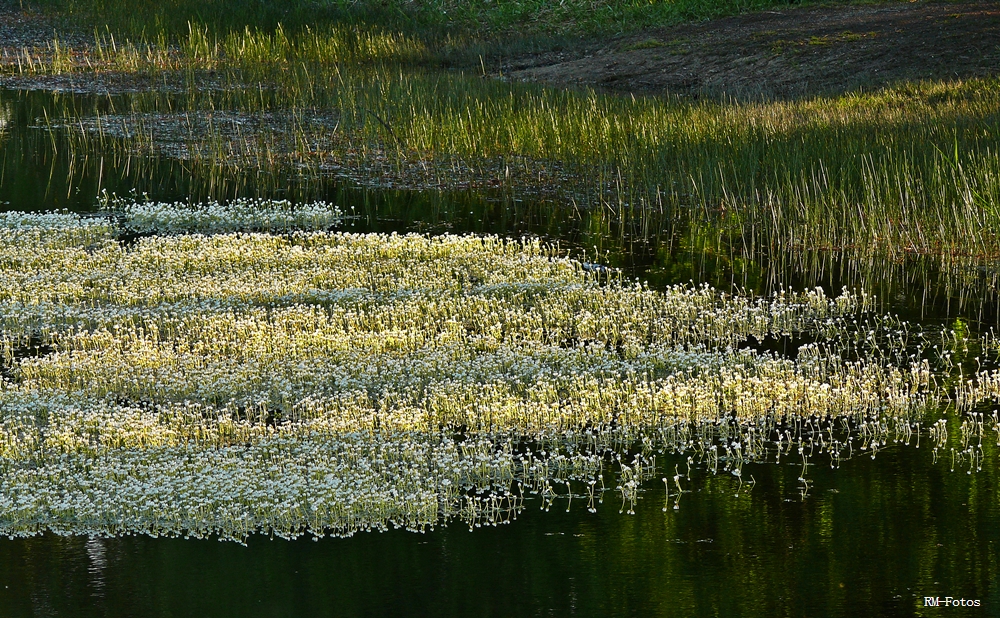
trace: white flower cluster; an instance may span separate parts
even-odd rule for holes
[[[67,211],[40,212],[2,211],[0,215],[0,234],[3,238],[3,247],[20,245],[27,249],[46,248],[65,250],[75,248],[85,248],[92,244],[110,240],[114,231],[114,226],[104,218],[85,218]]]
[[[552,479],[598,479],[607,450],[626,451],[639,439],[673,450],[703,449],[713,439],[732,449],[731,464],[766,456],[765,436],[782,418],[906,419],[935,402],[935,387],[927,363],[844,362],[845,342],[804,346],[795,360],[738,348],[744,339],[805,332],[821,339],[845,329],[869,299],[848,293],[832,299],[817,291],[758,299],[722,295],[708,287],[678,286],[662,291],[597,275],[538,241],[465,236],[369,235],[301,231],[286,235],[230,234],[149,237],[123,247],[108,224],[66,215],[8,215],[0,223],[0,533],[210,535],[239,540],[254,532],[324,535],[398,526],[421,530],[457,517],[496,524],[519,504],[512,482],[552,500]],[[618,463],[630,501],[648,465]],[[157,231],[182,229],[165,208],[148,211]],[[822,444],[840,455],[833,433]],[[528,444],[543,444],[542,453],[524,453]],[[790,448],[792,433],[777,448]]]
[[[210,202],[202,204],[147,202],[134,202],[115,200],[111,203],[112,210],[126,230],[137,233],[175,234],[196,232],[206,234],[212,234],[243,231],[284,232],[295,230],[324,230],[334,228],[342,222],[344,215],[338,206],[323,202],[315,202],[294,205],[286,200],[272,200],[249,198],[241,198],[225,204]]]
[[[6,469],[0,489],[0,520],[7,535],[29,536],[47,530],[62,534],[138,534],[205,537],[212,535],[239,541],[262,528],[289,539],[307,532],[315,536],[352,534],[356,531],[397,527],[420,530],[440,525],[443,517],[454,516],[461,488],[471,482],[512,480],[511,460],[496,454],[490,441],[459,443],[446,438],[431,439],[426,435],[397,435],[345,432],[333,440],[294,434],[273,435],[246,445],[208,449],[195,445],[116,449],[98,459],[66,456],[48,458],[44,465]]]

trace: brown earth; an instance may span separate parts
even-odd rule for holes
[[[793,9],[763,12],[649,31],[599,42],[584,42],[568,51],[530,54],[508,61],[502,73],[509,78],[565,86],[586,86],[603,90],[634,93],[727,96],[742,99],[785,99],[879,87],[907,80],[962,79],[1000,75],[1000,2],[920,2]]]

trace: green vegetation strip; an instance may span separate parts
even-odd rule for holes
[[[389,25],[438,35],[457,32],[484,34],[511,33],[566,33],[624,31],[720,17],[793,4],[788,0],[321,0],[296,0],[245,2],[238,0],[169,0],[153,3],[136,0],[34,0],[25,3],[57,14],[109,25],[121,33],[140,35],[156,31],[170,33],[184,32],[189,22],[204,23],[221,30],[241,29],[247,26],[274,28],[281,24],[296,29],[331,22]]]
[[[422,70],[411,65],[421,48],[406,36],[337,27],[291,35],[248,30],[217,38],[193,29],[175,60],[156,61],[157,45],[144,51],[103,42],[96,66],[159,74],[171,68],[189,68],[179,87],[187,96],[151,93],[130,97],[124,111],[96,114],[73,107],[49,126],[67,131],[74,153],[119,148],[129,153],[166,155],[240,173],[294,171],[309,177],[339,177],[371,187],[494,190],[519,197],[542,195],[576,209],[604,210],[647,231],[687,225],[707,228],[752,252],[776,248],[868,251],[881,255],[929,254],[985,261],[1000,257],[1000,157],[1000,88],[996,79],[902,84],[875,91],[791,101],[751,102],[693,101],[661,97],[627,97],[506,82],[465,73]],[[62,65],[54,60],[37,64],[44,72]],[[77,62],[75,70],[92,70]]]
[[[56,42],[4,58],[5,71],[27,76],[78,71],[116,73],[126,90],[148,90],[148,78],[170,85],[173,94],[145,92],[98,114],[79,109],[44,116],[48,127],[73,133],[71,149],[81,154],[114,146],[131,153],[166,155],[243,173],[293,171],[315,177],[335,176],[374,187],[499,190],[518,197],[543,195],[576,208],[604,209],[649,231],[676,225],[707,227],[753,252],[763,247],[869,251],[892,256],[917,253],[990,260],[1000,257],[1000,131],[1000,88],[995,78],[947,82],[903,83],[875,91],[784,101],[745,102],[621,96],[485,79],[486,64],[476,54],[459,62],[467,71],[439,70],[465,43],[461,36],[427,37],[430,21],[419,19],[408,28],[390,19],[369,23],[359,15],[464,15],[469,23],[512,23],[510,15],[563,15],[578,24],[585,13],[644,11],[701,17],[760,8],[770,2],[525,2],[249,3],[173,1],[154,5],[123,0],[89,3],[52,0],[50,9],[88,14],[104,25],[111,15],[128,15],[144,28],[97,28],[93,45],[72,47]]]

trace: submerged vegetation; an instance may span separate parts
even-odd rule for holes
[[[245,232],[128,238],[129,218],[176,230],[190,226],[191,215],[139,204],[124,209],[126,222],[56,213],[3,215],[0,236],[2,331],[3,376],[0,382],[0,532],[14,537],[41,533],[191,535],[241,540],[253,532],[321,536],[397,526],[421,531],[459,517],[474,526],[509,521],[529,493],[541,495],[543,507],[575,494],[588,508],[612,490],[629,510],[664,452],[695,458],[711,471],[730,471],[741,484],[744,463],[792,458],[803,462],[802,491],[808,493],[808,461],[823,456],[830,464],[901,441],[918,441],[922,426],[931,425],[935,447],[949,442],[936,410],[950,399],[966,412],[959,462],[975,470],[990,423],[973,406],[1000,393],[994,373],[951,381],[952,351],[970,346],[960,332],[925,333],[898,319],[871,315],[865,295],[783,294],[758,299],[722,294],[708,287],[679,286],[658,292],[597,265],[571,260],[537,241],[465,236],[433,237],[298,231],[275,235]],[[751,343],[786,336],[808,338],[792,358],[766,352]],[[679,501],[686,477],[678,470],[666,491]],[[286,216],[286,205],[258,203],[264,219],[270,207]]]

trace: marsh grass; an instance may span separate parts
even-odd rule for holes
[[[158,73],[165,71],[193,71],[225,68],[246,70],[265,66],[277,71],[303,63],[331,66],[369,63],[426,64],[434,58],[428,46],[418,38],[382,28],[338,25],[307,27],[290,36],[280,24],[272,32],[249,27],[220,36],[204,26],[189,22],[185,36],[170,38],[162,31],[149,38],[122,38],[107,28],[94,30],[93,44],[74,47],[66,45],[56,38],[42,46],[22,49],[12,54],[5,51],[3,66],[22,75],[59,74],[77,71],[95,72]]]
[[[867,249],[887,255],[938,254],[989,260],[1000,254],[997,236],[1000,192],[998,116],[1000,89],[995,79],[900,84],[873,91],[786,101],[687,100],[669,97],[631,97],[511,83],[467,71],[439,70],[446,39],[431,39],[390,27],[317,19],[318,25],[226,28],[187,22],[183,31],[116,40],[110,29],[98,32],[93,48],[73,51],[53,42],[47,56],[7,65],[19,72],[110,71],[125,75],[177,75],[181,86],[174,94],[140,93],[106,118],[74,112],[61,124],[80,129],[82,141],[109,141],[134,153],[158,153],[226,168],[274,171],[286,167],[318,177],[331,174],[369,187],[496,190],[515,197],[542,196],[585,209],[603,209],[649,233],[674,221],[711,225],[748,248]]]
[[[317,186],[331,178],[368,188],[472,192],[508,203],[519,199],[549,200],[564,207],[565,215],[617,230],[623,240],[683,236],[707,250],[730,254],[734,260],[769,262],[793,251],[845,253],[861,260],[905,262],[910,256],[929,255],[969,281],[998,258],[998,88],[996,80],[904,83],[874,91],[788,101],[746,101],[616,96],[584,90],[562,90],[485,78],[479,69],[440,71],[448,46],[461,47],[464,35],[429,36],[429,30],[369,26],[339,17],[328,23],[223,28],[186,21],[183,29],[125,37],[100,29],[91,48],[73,51],[54,42],[46,53],[14,70],[30,73],[80,71],[171,79],[170,92],[141,92],[89,108],[75,107],[45,117],[44,127],[66,133],[71,153],[109,152],[135,166],[147,155],[177,160],[215,187],[229,187],[247,177],[270,178],[276,186],[286,177]]]
[[[997,107],[1000,91],[995,80],[911,84],[835,97],[753,103],[622,97],[482,79],[467,74],[373,66],[349,69],[336,64],[282,63],[223,71],[226,88],[200,92],[192,81],[187,97],[153,95],[130,98],[131,111],[108,118],[69,117],[63,124],[81,129],[83,142],[125,135],[128,149],[152,153],[169,147],[223,165],[269,168],[292,165],[320,176],[334,170],[363,184],[417,188],[502,188],[511,193],[533,186],[584,209],[605,209],[645,230],[656,230],[672,219],[711,225],[752,250],[760,247],[844,250],[864,248],[890,255],[933,254],[992,259],[1000,252],[997,237],[1000,181]],[[211,122],[228,116],[241,122]],[[174,138],[157,139],[165,131]]]

